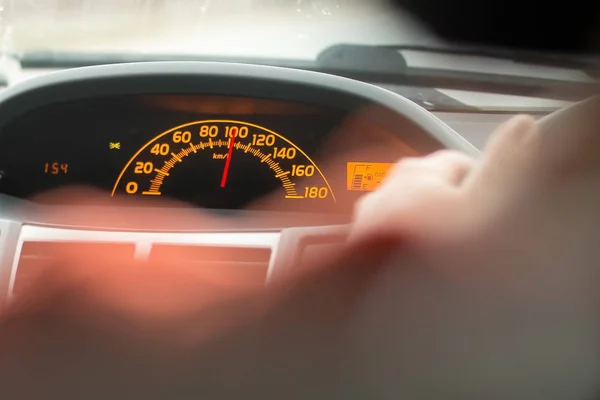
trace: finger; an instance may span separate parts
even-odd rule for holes
[[[536,155],[540,140],[539,130],[534,119],[530,116],[520,115],[511,119],[497,128],[490,138],[480,160],[466,179],[465,185],[471,186],[483,183],[486,188],[495,187],[499,190],[499,185],[508,182],[512,182],[527,175],[527,166],[531,164]]]
[[[402,181],[410,176],[414,176],[427,174],[436,176],[452,185],[458,185],[473,166],[475,162],[474,158],[460,152],[451,150],[442,150],[433,153],[425,157],[414,157],[401,159],[392,169],[388,175],[386,182]]]
[[[14,301],[11,308],[18,310],[39,308],[51,298],[72,298],[73,302],[64,304],[65,308],[84,304],[111,307],[141,318],[176,316],[203,306],[219,297],[255,289],[244,284],[246,275],[240,276],[240,269],[205,267],[204,261],[219,255],[205,253],[225,251],[217,248],[207,250],[195,263],[191,264],[188,257],[180,251],[163,252],[160,257],[154,257],[152,262],[141,262],[134,260],[132,242],[128,247],[121,244],[102,243],[100,247],[97,243],[57,243],[44,248],[45,263],[36,276],[31,276],[32,282]],[[122,230],[138,232],[149,229],[165,230],[173,226],[181,230],[202,230],[223,228],[226,224],[203,212],[186,208],[173,202],[163,202],[159,213],[156,208],[132,208],[130,203],[121,199],[111,199],[106,193],[87,189],[57,191],[43,195],[44,200],[68,202],[70,207],[61,207],[47,213],[46,219],[58,221],[62,224],[93,228],[108,226]],[[87,206],[91,201],[94,206]]]
[[[600,125],[600,97],[597,96],[571,106],[548,116],[540,120],[540,124],[543,135],[543,171],[545,175],[556,179],[569,178],[578,174],[600,170],[600,136],[597,129]]]
[[[442,150],[428,157],[431,159],[431,163],[436,165],[441,171],[443,177],[452,185],[457,185],[461,184],[464,178],[470,171],[475,164],[475,159],[472,157],[458,151],[446,150]]]
[[[383,213],[391,213],[396,209],[404,207],[414,207],[419,205],[420,201],[432,195],[446,195],[446,189],[458,185],[474,164],[474,159],[459,152],[444,150],[432,154],[423,158],[405,158],[396,164],[380,188],[362,199],[358,204],[357,210],[364,210],[379,211]]]
[[[232,285],[231,282],[239,282],[239,277],[232,271],[204,268],[201,262],[193,266],[181,264],[181,260],[176,257],[164,264],[160,261],[140,262],[116,258],[113,254],[101,253],[88,253],[86,258],[74,250],[71,257],[56,258],[33,282],[21,295],[16,297],[3,317],[3,321],[30,316],[44,316],[58,319],[79,325],[132,337],[162,339],[167,332],[175,344],[184,346],[191,339],[186,332],[170,332],[173,327],[181,326],[212,307],[238,298],[260,293],[265,289],[241,285]],[[195,339],[212,337],[222,330],[256,315],[257,310],[249,306],[223,310],[213,317],[203,330],[195,329]]]
[[[474,164],[474,159],[455,151],[441,151],[424,158],[415,158],[403,159],[394,167],[386,180],[378,190],[364,197],[358,202],[355,210],[353,228],[350,236],[350,240],[358,240],[366,236],[381,232],[395,233],[398,237],[405,236],[416,238],[436,225],[449,225],[449,218],[455,218],[456,214],[452,212],[460,196],[459,184]]]
[[[229,381],[221,378],[234,375],[236,382],[266,382],[289,375],[289,371],[281,368],[282,362],[291,361],[306,382],[321,382],[322,369],[306,368],[315,357],[335,365],[339,358],[336,343],[343,333],[346,322],[351,318],[369,285],[370,279],[380,271],[378,267],[394,248],[391,242],[378,241],[349,249],[294,282],[282,282],[269,293],[261,296],[238,300],[230,305],[221,303],[182,323],[170,324],[171,330],[161,331],[162,342],[155,337],[136,339],[131,330],[118,327],[124,320],[105,317],[106,326],[85,329],[80,322],[50,309],[43,314],[25,316],[7,321],[0,330],[0,350],[5,368],[14,360],[27,368],[6,368],[3,390],[20,398],[61,397],[79,389],[85,395],[92,387],[97,398],[113,398],[123,395],[123,386],[136,398],[164,398],[165,390],[194,394],[214,390],[228,394]],[[245,307],[249,304],[265,310],[260,318],[248,321],[207,342],[203,332],[235,307]],[[44,379],[48,374],[48,365],[52,365],[51,380]],[[39,384],[22,386],[33,378]],[[179,346],[182,336],[189,345],[184,347]],[[120,377],[126,377],[126,387]],[[79,382],[74,390],[73,381]],[[256,369],[257,360],[262,367]],[[200,379],[197,373],[204,370]]]
[[[354,112],[346,117],[341,124],[330,131],[318,146],[318,152],[313,159],[327,181],[337,201],[333,202],[330,196],[322,201],[286,200],[284,191],[271,194],[251,205],[254,209],[274,209],[292,212],[304,213],[309,220],[316,214],[334,214],[347,217],[352,214],[354,203],[364,192],[348,189],[348,163],[393,163],[401,157],[415,157],[429,151],[432,146],[428,140],[423,140],[422,132],[405,121],[399,121],[397,115],[381,107],[368,106]],[[293,181],[300,195],[305,186],[314,185],[316,179],[295,177]],[[319,215],[314,222],[318,224],[323,224],[323,216]],[[317,170],[314,177],[320,175]],[[401,135],[394,134],[401,131]]]

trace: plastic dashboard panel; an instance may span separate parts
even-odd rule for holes
[[[26,112],[52,103],[89,97],[125,94],[189,94],[247,96],[262,98],[306,102],[311,104],[328,106],[332,104],[351,110],[371,104],[378,105],[401,115],[426,132],[444,148],[450,148],[477,155],[478,150],[434,115],[407,99],[381,88],[353,80],[318,73],[281,68],[238,64],[175,62],[161,62],[102,66],[61,71],[24,82],[0,92],[0,131],[12,119]],[[38,213],[33,210],[16,213],[23,201],[0,196],[0,293],[7,293],[13,279],[23,241],[57,241],[130,242],[135,244],[137,257],[143,258],[153,244],[164,243],[229,245],[268,247],[273,251],[269,271],[273,270],[295,253],[299,243],[343,230],[341,227],[322,226],[306,227],[300,230],[291,225],[265,225],[260,218],[254,218],[252,223],[233,229],[214,231],[197,227],[192,230],[179,228],[176,223],[167,228],[131,227],[125,231],[115,226],[82,226],[75,221],[59,221],[47,219],[44,213]],[[343,236],[335,234],[336,240]]]
[[[342,107],[355,108],[370,103],[381,105],[406,117],[427,132],[444,146],[472,153],[477,152],[473,146],[431,113],[409,100],[391,92],[365,83],[331,75],[281,68],[240,64],[169,62],[159,63],[119,64],[61,71],[28,81],[0,92],[0,128],[17,115],[50,103],[94,96],[140,93],[151,94],[203,94],[249,96],[274,99],[308,102],[325,106],[335,104]]]

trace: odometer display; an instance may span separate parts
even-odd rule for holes
[[[238,120],[215,120],[195,121],[177,126],[155,136],[138,150],[127,163],[117,178],[112,191],[112,195],[185,198],[205,207],[232,209],[244,207],[247,197],[241,198],[237,195],[240,191],[253,192],[276,191],[282,199],[296,201],[307,200],[323,202],[336,202],[335,195],[327,179],[314,161],[296,144],[281,134],[260,125]]]

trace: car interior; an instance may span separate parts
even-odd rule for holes
[[[561,65],[543,66],[544,57],[515,53],[509,61],[502,54],[480,54],[477,49],[446,49],[417,46],[381,46],[341,44],[327,47],[312,62],[221,56],[132,53],[96,54],[44,50],[7,54],[1,73],[5,85],[0,91],[0,296],[5,302],[19,295],[42,268],[48,268],[49,249],[65,246],[120,249],[131,259],[148,260],[174,250],[187,256],[190,264],[235,270],[250,285],[266,285],[280,272],[303,263],[295,261],[343,242],[356,200],[379,186],[394,163],[405,157],[423,156],[442,149],[453,149],[477,156],[495,126],[515,115],[526,112],[544,121],[593,93],[595,79],[581,59]],[[118,221],[98,219],[93,225],[68,217],[71,207],[83,207],[101,215],[104,207],[126,207],[131,214],[150,209],[157,213],[177,207],[202,209],[226,221],[221,226],[190,226],[186,221],[140,220],[138,226],[121,226]],[[72,187],[97,189],[85,204],[74,204],[69,192],[61,196],[44,196],[49,191]],[[480,63],[477,71],[463,67]]]
[[[389,85],[382,87],[352,79],[312,71],[236,63],[192,62],[145,62],[76,68],[43,75],[9,87],[0,93],[1,248],[0,281],[4,299],[16,297],[48,262],[49,249],[63,246],[119,247],[133,259],[148,260],[170,250],[189,255],[189,262],[206,266],[207,256],[215,248],[226,250],[208,264],[213,268],[232,268],[254,285],[264,283],[316,246],[338,246],[344,239],[344,229],[351,220],[353,205],[362,195],[377,188],[393,164],[403,157],[421,156],[446,148],[477,155],[485,138],[499,122],[516,113],[468,111],[429,111]],[[179,207],[199,207],[227,219],[226,227],[195,226],[185,224],[146,221],[140,226],[121,227],[110,221],[84,226],[76,220],[69,220],[68,212],[55,214],[47,211],[73,208],[70,196],[46,197],[42,193],[64,187],[91,187],[100,189],[85,206],[101,212],[105,206],[130,207],[130,211]],[[554,115],[544,110],[538,116]],[[178,203],[163,203],[164,198]]]

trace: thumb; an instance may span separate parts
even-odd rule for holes
[[[530,176],[531,166],[537,155],[540,141],[540,131],[533,117],[522,115],[513,118],[498,127],[491,136],[480,160],[474,167],[466,178],[464,184],[466,188],[474,188],[478,192],[486,193],[486,200],[503,195],[512,195],[511,191],[506,190],[506,185],[514,185],[518,182],[523,182]]]

